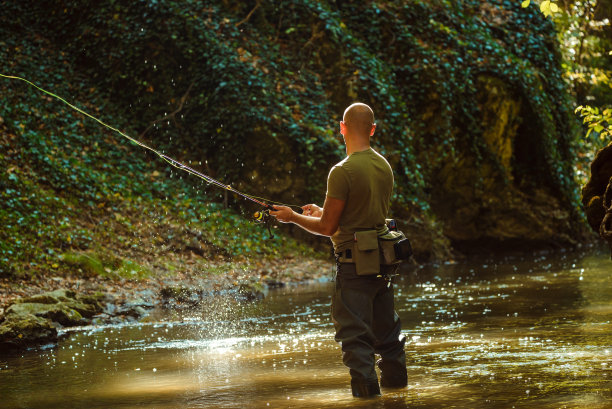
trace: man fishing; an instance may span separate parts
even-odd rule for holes
[[[375,366],[375,353],[381,356],[377,363],[381,373],[380,386],[394,388],[405,387],[407,383],[406,359],[404,350],[405,338],[401,333],[400,319],[394,310],[393,289],[391,278],[395,270],[394,266],[380,265],[377,260],[373,271],[362,276],[364,256],[372,252],[362,251],[364,242],[373,241],[360,233],[371,231],[376,236],[386,231],[385,219],[388,213],[393,185],[393,174],[390,166],[383,156],[370,147],[370,138],[374,134],[376,126],[372,109],[363,103],[354,103],[346,109],[339,129],[344,139],[347,157],[332,167],[328,176],[326,197],[323,207],[311,203],[302,207],[304,213],[300,214],[285,206],[276,206],[269,213],[282,223],[293,223],[312,233],[330,237],[336,254],[336,281],[332,304],[332,319],[336,332],[335,339],[342,345],[343,361],[350,371],[352,392],[354,397],[369,397],[381,394]]]

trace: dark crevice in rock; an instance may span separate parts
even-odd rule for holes
[[[538,136],[542,132],[537,118],[528,105],[523,105],[520,114],[520,124],[516,132],[513,143],[512,168],[512,175],[515,186],[524,191],[531,191],[545,183],[543,179],[543,173],[538,170],[547,165],[544,163],[545,154],[544,149]]]

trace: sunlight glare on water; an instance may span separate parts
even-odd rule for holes
[[[0,407],[15,408],[231,408],[244,407],[349,408],[358,407],[403,408],[476,407],[509,408],[612,408],[611,380],[612,328],[612,284],[609,279],[612,264],[605,255],[561,254],[521,259],[455,263],[424,267],[399,278],[396,288],[396,308],[402,320],[408,361],[409,387],[398,390],[383,390],[383,396],[372,400],[356,400],[351,397],[348,370],[342,365],[340,347],[334,342],[329,313],[333,283],[319,283],[272,290],[262,302],[240,303],[220,296],[199,310],[185,313],[158,311],[153,316],[154,322],[119,326],[87,327],[69,332],[57,347],[0,358],[0,386],[3,396]]]

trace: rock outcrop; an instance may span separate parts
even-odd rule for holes
[[[97,313],[102,312],[101,297],[91,296],[77,296],[75,292],[68,290],[57,290],[30,297],[17,299],[6,309],[4,318],[0,325],[0,347],[4,349],[24,347],[57,341],[59,328],[86,324]]]
[[[148,309],[153,308],[153,304],[139,299],[121,302],[114,299],[108,294],[97,293],[93,295],[80,295],[71,290],[61,289],[33,296],[16,299],[5,309],[4,317],[0,319],[0,351],[19,349],[57,342],[61,328],[93,324],[115,323],[138,320],[148,314]]]
[[[482,75],[477,78],[478,89],[477,100],[480,108],[477,120],[482,124],[484,145],[482,153],[469,149],[449,152],[446,159],[439,167],[432,169],[432,192],[430,202],[433,210],[442,221],[444,235],[450,240],[452,247],[464,253],[479,253],[491,251],[517,250],[522,251],[544,247],[553,248],[577,245],[584,236],[584,231],[575,225],[576,215],[551,181],[539,173],[539,168],[546,166],[534,140],[537,130],[532,122],[533,115],[527,99],[499,77]]]

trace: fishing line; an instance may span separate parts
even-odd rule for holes
[[[240,191],[192,168],[166,155],[128,135],[120,130],[106,123],[94,116],[72,104],[63,98],[55,94],[40,87],[27,79],[16,76],[6,75],[0,73],[0,76],[9,79],[14,79],[23,81],[44,93],[52,97],[61,101],[74,110],[94,120],[105,127],[115,132],[141,147],[154,153],[170,165],[193,175],[211,184],[223,189],[227,190],[264,207],[266,211],[274,209],[269,203],[277,204],[301,209],[300,206],[282,203],[260,197],[247,194]]]

